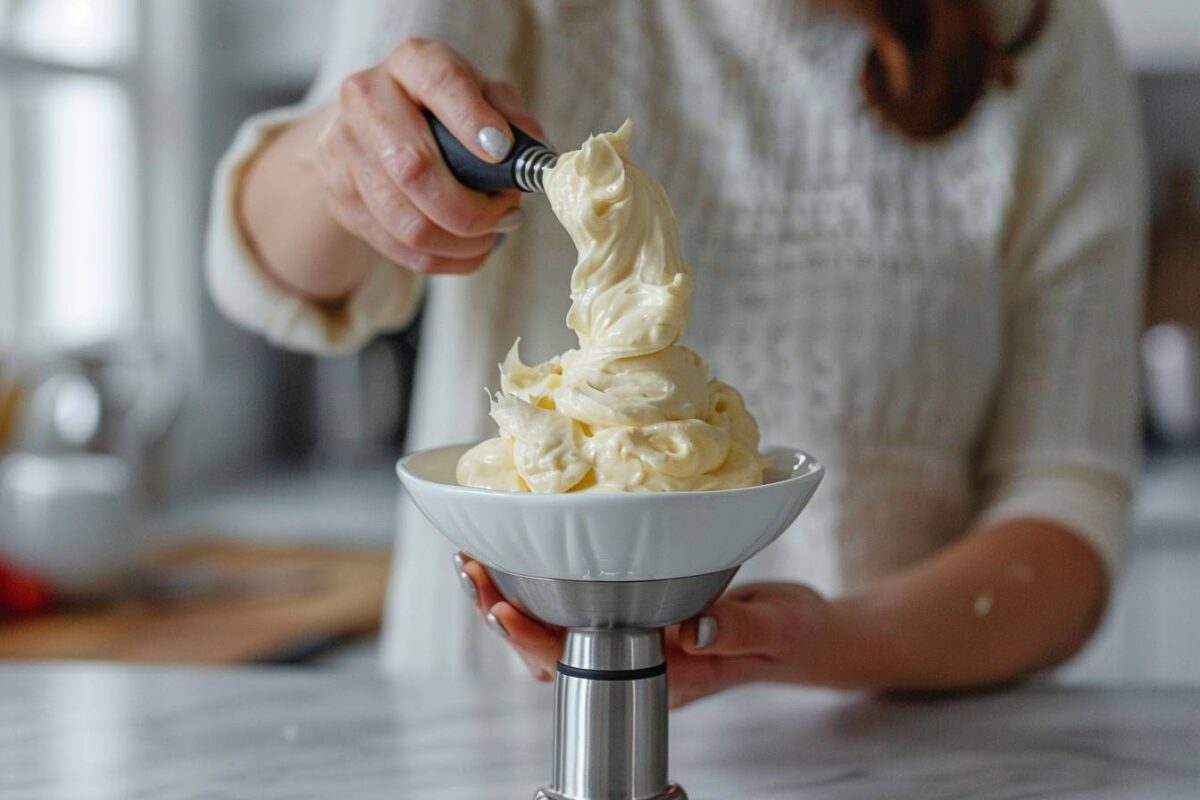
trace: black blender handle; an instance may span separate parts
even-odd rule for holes
[[[502,162],[490,163],[478,157],[465,146],[430,111],[424,110],[425,114],[445,162],[458,181],[469,188],[485,192],[515,189],[526,192],[543,192],[542,170],[554,164],[558,155],[546,145],[529,134],[510,124],[515,138],[513,147]]]

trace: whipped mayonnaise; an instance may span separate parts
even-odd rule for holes
[[[678,343],[687,326],[692,290],[690,270],[680,254],[675,219],[662,186],[628,159],[632,125],[627,121],[618,131],[590,137],[579,150],[563,154],[545,177],[546,192],[553,210],[577,246],[578,258],[571,280],[571,306],[566,323],[578,335],[579,347],[534,367],[521,363],[516,342],[501,365],[501,391],[493,398],[491,414],[501,434],[464,453],[456,473],[460,485],[546,494],[576,491],[686,491],[761,485],[764,463],[757,454],[758,428],[737,390],[711,377],[699,355]]]

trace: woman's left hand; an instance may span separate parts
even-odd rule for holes
[[[671,707],[678,707],[738,684],[762,681],[828,685],[840,683],[833,661],[837,651],[837,617],[830,603],[805,586],[791,583],[761,583],[738,586],[725,594],[699,617],[667,629],[666,640]],[[455,557],[459,578],[479,613],[493,630],[505,637],[526,662],[535,678],[550,682],[562,650],[565,631],[525,616],[499,594],[483,566],[463,553]]]

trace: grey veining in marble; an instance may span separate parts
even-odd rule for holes
[[[282,669],[199,669],[30,664],[0,666],[0,799],[14,800],[352,800],[365,797],[392,800],[525,800],[543,780],[549,765],[549,693],[543,685],[393,682],[368,676]],[[779,688],[754,687],[731,692],[673,715],[672,772],[697,800],[724,798],[771,800],[1088,798],[1098,800],[1200,799],[1200,688],[1120,690],[1038,687],[959,700],[889,701]]]

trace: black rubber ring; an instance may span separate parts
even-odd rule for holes
[[[558,673],[568,677],[602,681],[629,681],[646,679],[660,676],[666,674],[666,666],[665,662],[646,668],[627,670],[597,670],[574,667],[558,662],[557,667]]]

